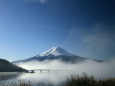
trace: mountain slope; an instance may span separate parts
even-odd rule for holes
[[[0,72],[29,72],[27,70],[13,64],[6,60],[2,59],[0,59]]]
[[[66,62],[77,62],[81,61],[79,62],[90,59],[88,58],[84,58],[76,55],[74,55],[59,47],[54,47],[45,52],[36,56],[23,60],[15,61],[12,63],[26,62],[27,62],[35,60],[39,61],[50,60],[60,60]],[[100,60],[97,60],[91,59],[92,60],[100,62]]]
[[[45,52],[39,55],[38,54],[38,58],[40,56],[45,56],[52,55],[57,56],[61,55],[68,56],[74,56],[74,55],[70,53],[59,47],[54,47]]]

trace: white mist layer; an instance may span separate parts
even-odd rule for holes
[[[90,75],[93,75],[98,78],[104,78],[111,77],[115,77],[115,59],[113,59],[111,60],[106,62],[100,63],[95,62],[91,60],[88,60],[81,63],[75,63],[73,64],[59,61],[59,60],[48,61],[48,60],[42,62],[38,61],[34,61],[21,63],[16,64],[24,68],[29,70],[34,69],[42,69],[57,70],[67,70],[72,72],[76,72],[78,74],[82,74],[80,73],[84,72]]]

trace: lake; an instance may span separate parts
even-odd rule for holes
[[[62,71],[51,71],[47,72],[49,71],[45,71],[39,72],[41,71],[35,71],[35,73],[23,73],[9,72],[11,73],[1,72],[0,75],[0,86],[1,86],[5,83],[16,81],[18,82],[19,80],[23,80],[27,82],[28,80],[32,82],[30,83],[34,85],[35,86],[39,86],[37,85],[41,86],[39,85],[44,86],[51,86],[52,83],[54,86],[59,86],[64,83],[66,82],[67,78],[68,77],[73,74],[77,75],[81,73],[79,73],[74,71],[66,71],[62,70],[64,71],[60,70]],[[100,75],[98,72],[99,76],[95,78],[97,78],[101,78],[101,79],[103,78],[107,78],[108,77],[105,77],[105,76],[107,75],[103,75],[104,74],[102,72],[101,75],[102,75],[101,77],[100,76]],[[104,77],[103,77],[102,76],[104,76]],[[108,76],[109,77],[111,76]]]
[[[2,86],[2,84],[14,81],[24,80],[25,81],[29,81],[27,80],[31,81],[31,82],[34,86],[38,86],[40,84],[46,86],[51,85],[49,84],[53,84],[55,86],[60,86],[60,84],[64,83],[69,75],[74,74],[76,73],[69,71],[51,71],[47,72],[49,71],[45,71],[39,72],[41,71],[35,71],[35,73],[15,73],[17,72],[13,73],[15,72],[5,73],[4,72],[0,73],[0,85]]]

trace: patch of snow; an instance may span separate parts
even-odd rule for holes
[[[54,47],[52,48],[47,51],[43,53],[38,55],[38,57],[41,56],[45,56],[52,55],[57,56],[61,55],[68,56],[72,56],[74,55],[70,53],[59,47]]]

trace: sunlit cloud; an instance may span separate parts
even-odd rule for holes
[[[42,69],[57,70],[66,70],[66,71],[68,70],[72,72],[77,72],[75,73],[82,74],[80,73],[84,72],[88,74],[93,75],[100,78],[101,77],[105,78],[108,77],[115,77],[115,71],[114,73],[115,69],[115,65],[114,67],[115,63],[115,59],[111,59],[113,60],[110,60],[106,62],[99,63],[91,60],[87,60],[83,62],[75,63],[73,64],[64,62],[57,60],[53,60],[51,61],[47,60],[42,62],[38,61],[36,61],[24,62],[18,63],[16,64],[22,67],[30,70],[33,69]]]

